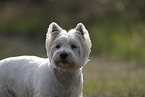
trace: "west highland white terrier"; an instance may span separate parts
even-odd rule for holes
[[[81,23],[77,24],[76,28],[69,31],[64,30],[57,24],[53,22],[49,25],[48,31],[46,37],[46,47],[48,58],[42,58],[34,56],[26,56],[12,57],[4,59],[0,61],[0,97],[82,97],[83,80],[82,69],[88,61],[88,58],[91,50],[91,41],[87,30],[83,24]]]

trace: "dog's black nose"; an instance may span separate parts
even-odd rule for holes
[[[60,54],[61,59],[64,60],[68,57],[68,54],[64,52]]]

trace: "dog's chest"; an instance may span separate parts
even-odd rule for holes
[[[58,94],[53,97],[80,97],[82,88],[82,85],[81,74],[76,74],[79,75],[76,79],[76,76],[73,75],[73,76],[69,74],[62,74],[59,72],[55,71],[55,79],[56,77],[55,90],[56,92],[53,94],[57,93]]]
[[[80,95],[77,90],[79,89],[72,88],[74,89],[65,90],[67,89],[62,90],[64,89],[57,90],[57,92],[55,92],[53,97],[81,97],[78,95]],[[57,94],[56,95],[56,93],[57,93]]]

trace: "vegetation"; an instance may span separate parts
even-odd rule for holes
[[[145,79],[144,74],[145,76],[145,72],[144,68],[139,67],[132,62],[131,63],[121,62],[109,61],[111,60],[105,59],[103,58],[99,59],[95,57],[91,57],[91,60],[88,65],[87,64],[85,68],[84,66],[84,87],[83,94],[84,92],[84,97],[145,97],[145,89],[144,85]]]

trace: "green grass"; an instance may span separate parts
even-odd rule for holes
[[[140,65],[144,65],[145,61],[145,28],[142,26],[145,24],[141,23],[137,23],[133,25],[134,24],[118,24],[115,22],[115,23],[112,21],[105,23],[103,21],[103,24],[92,26],[92,28],[90,31],[91,38],[92,40],[93,46],[92,50],[94,55],[100,55],[104,54],[110,56],[110,57],[114,57],[117,59],[132,60],[136,60],[139,64]]]
[[[145,76],[144,78],[145,72],[145,68],[137,67],[137,65],[132,62],[133,63],[119,62],[111,61],[104,59],[99,59],[96,57],[92,57],[90,62],[84,68],[84,87],[83,94],[84,92],[84,97],[145,97]]]

